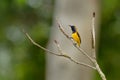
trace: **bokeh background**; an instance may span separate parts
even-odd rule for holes
[[[49,38],[49,34],[50,26],[52,22],[53,6],[53,1],[51,0],[0,0],[0,80],[45,80],[45,56],[44,51],[32,45],[22,32],[23,27],[26,31],[30,33],[30,34],[36,42],[40,43],[41,45],[45,47]]]
[[[46,46],[49,39],[50,29],[51,24],[52,26],[52,21],[54,10],[54,0],[0,0],[0,80],[45,80],[46,75],[45,74],[45,52],[31,44],[29,41],[21,31],[23,27],[32,37],[35,41],[45,47]],[[101,16],[100,33],[98,55],[98,61],[104,73],[105,73],[108,80],[118,80],[120,79],[119,74],[120,76],[120,66],[119,62],[120,58],[120,4],[119,6],[120,0],[101,0]],[[96,72],[95,75],[94,79],[97,80],[102,80]]]

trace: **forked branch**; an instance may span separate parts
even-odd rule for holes
[[[81,52],[82,52],[82,54],[86,56],[94,65],[96,69],[100,76],[101,76],[102,80],[106,80],[106,78],[104,74],[100,68],[98,63],[97,62],[96,57],[95,44],[95,12],[93,12],[92,23],[92,31],[91,29],[92,37],[92,52],[94,56],[92,57],[88,55],[85,51],[86,50],[84,50],[80,47],[79,47],[76,45],[74,45],[75,43],[72,38],[70,38],[64,30],[62,26],[58,21],[57,19],[57,21],[59,28],[61,31],[66,37],[67,38],[71,41],[72,41],[73,45]]]
[[[92,31],[91,29],[92,37],[92,48],[94,57],[93,57],[89,56],[85,51],[86,50],[84,50],[80,47],[79,47],[76,45],[74,45],[75,43],[73,39],[65,32],[62,26],[57,19],[57,22],[60,30],[66,37],[67,38],[68,38],[78,50],[90,60],[94,65],[95,66],[92,66],[88,64],[81,62],[79,62],[75,60],[71,57],[69,56],[64,52],[62,50],[58,42],[55,40],[55,43],[58,49],[59,53],[57,53],[45,48],[38,44],[30,37],[28,33],[23,30],[23,31],[26,36],[30,41],[32,44],[42,49],[47,52],[56,56],[62,57],[66,58],[75,63],[83,66],[91,68],[97,71],[101,77],[103,79],[101,80],[106,80],[106,78],[104,74],[100,68],[98,63],[97,62],[96,58],[93,58],[96,57],[95,54],[96,56],[95,45],[95,30],[94,26],[95,22],[95,12],[93,12],[92,25]]]
[[[56,44],[59,51],[59,54],[57,54],[57,53],[43,47],[37,43],[31,38],[27,32],[24,31],[26,30],[22,30],[23,32],[33,45],[34,45],[38,47],[51,54],[57,56],[66,58],[75,63],[80,65],[94,69],[96,69],[96,68],[92,66],[82,62],[79,62],[75,60],[74,59],[63,52],[61,50],[59,45],[57,41],[55,41]]]

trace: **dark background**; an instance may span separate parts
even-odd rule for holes
[[[54,2],[53,0],[0,0],[0,80],[45,80],[45,56],[44,51],[31,44],[29,41],[21,31],[23,27],[32,37],[35,41],[45,47],[47,44],[49,37],[50,30],[50,26],[52,25]],[[98,54],[98,61],[100,65],[108,80],[119,80],[120,70],[120,66],[119,62],[120,58],[120,4],[120,0],[101,0],[101,21],[100,28],[101,26]],[[101,80],[101,79],[97,73],[95,75],[95,80]]]

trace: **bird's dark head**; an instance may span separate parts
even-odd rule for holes
[[[76,29],[74,25],[68,25],[70,26],[73,33],[76,32]]]

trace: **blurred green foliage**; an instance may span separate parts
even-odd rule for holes
[[[119,62],[120,58],[120,3],[119,5],[120,1],[120,0],[102,0],[101,3],[101,24],[100,39],[99,47],[98,60],[102,69],[105,74],[107,78],[107,80],[120,80],[120,66]],[[101,80],[101,79],[97,77],[98,78],[94,80]]]
[[[49,36],[50,28],[52,21],[53,3],[54,5],[53,0],[0,0],[0,80],[45,80],[45,55],[43,50],[41,50],[30,43],[29,41],[21,31],[22,28],[24,28],[32,37],[35,41],[45,47],[47,44],[47,43]]]

